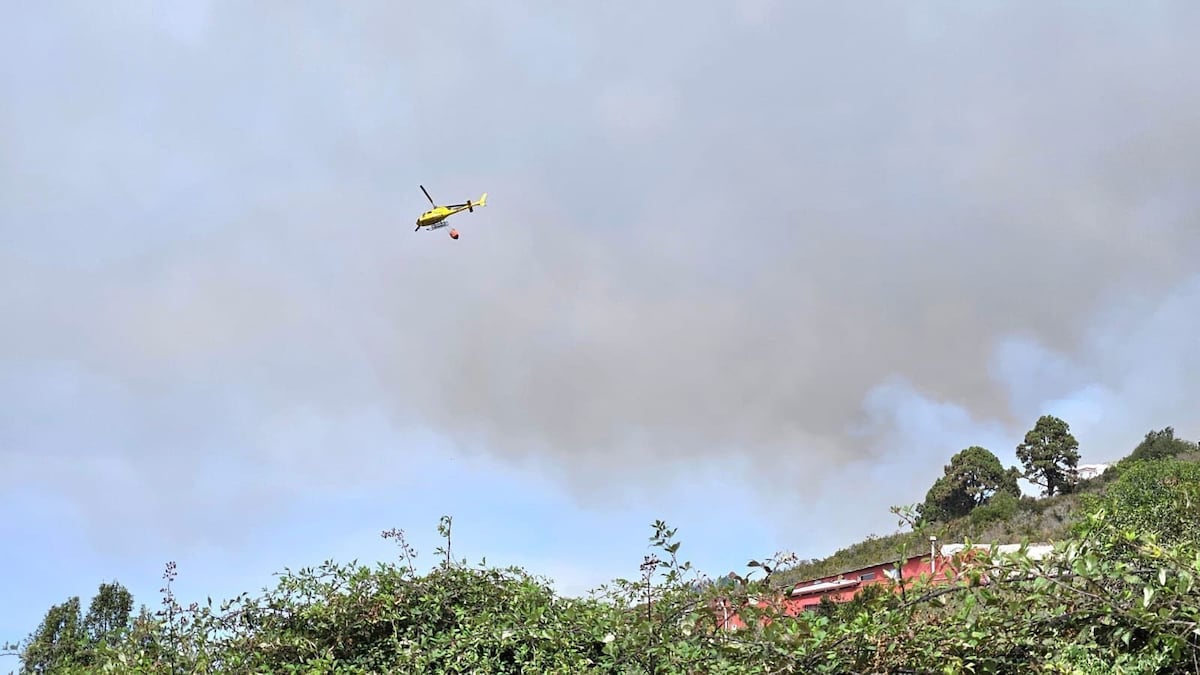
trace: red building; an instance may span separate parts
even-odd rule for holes
[[[958,578],[959,568],[974,557],[974,551],[965,551],[961,544],[948,545],[934,553],[935,547],[931,541],[931,551],[901,560],[892,560],[843,570],[837,573],[796,583],[784,596],[776,599],[786,615],[792,616],[817,607],[825,597],[834,602],[842,602],[852,599],[865,587],[877,584],[887,584],[898,594],[913,581],[923,576],[935,584],[949,583]],[[729,630],[746,627],[735,608],[723,600],[715,608],[719,626]],[[1045,555],[1050,546],[1040,545],[1031,548],[1030,553],[1038,556]],[[1018,549],[1020,545],[1005,545],[1000,547],[1000,552],[1010,552]],[[767,607],[766,601],[759,599],[754,603],[761,608]],[[947,568],[955,570],[951,575],[946,575]],[[972,548],[983,549],[988,547],[980,545]]]
[[[930,554],[911,556],[904,560],[883,562],[863,567],[847,569],[835,574],[798,583],[790,591],[784,601],[787,608],[802,611],[819,605],[824,597],[836,602],[851,600],[866,586],[882,583],[889,583],[899,588],[898,582],[902,580],[913,580],[923,574],[934,576],[946,561],[940,554],[932,564]]]

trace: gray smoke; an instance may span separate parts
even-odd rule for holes
[[[1065,3],[849,7],[773,2],[528,4],[359,4],[304,10],[289,4],[25,8],[0,28],[0,235],[1,372],[5,378],[2,470],[21,479],[79,486],[101,461],[133,487],[183,471],[219,482],[218,465],[276,477],[230,486],[230,503],[286,498],[293,485],[361,482],[409,450],[372,447],[359,415],[387,429],[427,429],[516,462],[536,457],[584,495],[614,481],[687,475],[689,463],[726,459],[750,480],[778,480],[781,501],[811,505],[821,494],[791,495],[789,480],[839,478],[870,467],[882,502],[917,500],[948,456],[979,436],[1007,444],[1049,406],[1066,406],[1090,434],[1084,455],[1124,453],[1149,427],[1169,424],[1197,436],[1200,421],[1179,403],[1197,394],[1194,344],[1200,238],[1197,6],[1193,3],[1098,6]],[[443,203],[489,193],[489,207],[455,219],[463,239],[411,231],[424,202],[418,182]],[[297,435],[297,419],[319,428]]]

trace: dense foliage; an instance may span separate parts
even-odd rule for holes
[[[997,494],[1007,494],[1017,499],[1021,495],[1018,483],[1019,474],[1015,467],[1004,469],[996,455],[981,446],[971,446],[954,455],[944,469],[944,475],[936,480],[928,492],[920,510],[921,517],[928,521],[941,521],[966,516],[974,509],[988,503]]]
[[[1127,459],[1132,462],[1173,458],[1190,453],[1196,453],[1200,448],[1197,443],[1176,437],[1173,428],[1168,426],[1161,430],[1148,432],[1143,440],[1133,451]]]
[[[1023,472],[1014,467],[1004,468],[995,454],[983,447],[973,446],[955,454],[944,468],[944,474],[936,480],[927,493],[924,502],[917,507],[917,513],[924,523],[945,522],[964,517],[988,506],[995,506],[994,511],[1012,513],[1022,497],[1017,480],[1022,477],[1043,488],[1044,497],[1072,493],[1080,482],[1077,471],[1079,457],[1078,444],[1065,421],[1055,416],[1042,415],[1016,448],[1016,456],[1025,468]]]
[[[1016,448],[1017,459],[1025,466],[1024,476],[1032,482],[1043,487],[1045,496],[1070,492],[1078,481],[1076,469],[1080,456],[1078,452],[1078,442],[1070,432],[1069,426],[1063,419],[1044,414]]]
[[[40,626],[26,642],[22,656],[27,670],[31,672],[49,672],[64,663],[86,668],[99,660],[97,654],[123,639],[126,627],[130,624],[133,601],[132,595],[120,583],[101,583],[85,617],[80,615],[80,598],[74,597],[49,609]]]
[[[995,496],[954,523],[967,527],[977,509],[992,508],[1013,518],[1070,505],[1074,509],[1052,556],[1002,555],[986,549],[956,577],[906,579],[901,593],[879,585],[850,602],[791,617],[783,614],[772,590],[789,571],[786,560],[751,561],[752,574],[708,582],[679,559],[675,530],[658,521],[637,578],[616,581],[586,598],[559,598],[545,581],[516,568],[497,569],[452,559],[449,517],[438,524],[445,543],[431,569],[419,574],[402,530],[383,532],[400,546],[397,561],[373,566],[334,563],[282,573],[275,588],[256,597],[245,594],[224,602],[180,606],[170,588],[177,570],[168,565],[161,609],[132,614],[132,600],[119,584],[104,584],[82,620],[77,597],[51,609],[43,623],[20,647],[26,672],[535,673],[673,674],[975,672],[1081,673],[1192,673],[1200,669],[1200,465],[1174,455],[1125,463],[1117,478],[1081,484],[1079,493],[1037,499]],[[916,529],[866,542],[884,560],[909,543],[926,546],[927,527],[945,527],[897,509]],[[751,627],[735,631],[718,630],[718,620],[735,610]]]
[[[1137,461],[1124,465],[1120,476],[1102,494],[1085,496],[1085,508],[1104,508],[1115,526],[1138,532],[1154,532],[1164,543],[1200,543],[1200,476],[1200,463],[1164,459]]]

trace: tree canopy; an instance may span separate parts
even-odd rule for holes
[[[927,493],[924,502],[919,508],[921,517],[928,521],[938,521],[966,516],[975,508],[987,503],[996,493],[1006,493],[1018,498],[1021,492],[1017,481],[1020,475],[1015,467],[1004,468],[997,457],[990,451],[980,446],[972,446],[955,454],[944,468],[944,475],[936,480]]]
[[[73,667],[85,667],[94,663],[96,651],[107,645],[119,643],[129,626],[133,602],[132,594],[121,583],[101,583],[97,593],[93,598],[85,616],[81,616],[80,597],[73,597],[50,608],[39,627],[27,638],[21,651],[24,673],[60,672]]]
[[[28,639],[21,654],[24,673],[44,673],[55,672],[63,668],[80,664],[84,661],[78,654],[84,642],[84,635],[80,619],[80,598],[72,597],[64,602],[53,606],[48,610],[41,624]]]
[[[1131,453],[1128,458],[1129,461],[1155,460],[1171,458],[1187,453],[1198,452],[1198,443],[1175,437],[1174,427],[1168,426],[1160,430],[1148,432],[1143,440]]]
[[[1044,414],[1037,421],[1034,427],[1025,436],[1023,442],[1016,447],[1016,455],[1025,468],[1024,476],[1031,482],[1042,487],[1045,496],[1070,492],[1078,482],[1077,466],[1079,461],[1078,442],[1070,432],[1069,425],[1060,418]]]

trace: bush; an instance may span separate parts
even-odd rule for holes
[[[1103,510],[1109,520],[1114,526],[1154,536],[1164,543],[1197,542],[1200,537],[1200,464],[1173,460],[1131,461],[1122,467],[1121,475],[1100,495],[1084,495],[1084,507],[1089,511]],[[1086,523],[1080,523],[1076,529],[1086,528]]]
[[[643,675],[887,672],[1186,673],[1200,660],[1200,463],[1179,460],[1195,453],[1181,452],[1165,459],[1122,460],[1084,493],[1037,499],[998,492],[963,518],[930,525],[906,511],[893,509],[914,531],[870,537],[829,557],[786,568],[787,561],[748,562],[761,579],[733,575],[714,583],[691,577],[690,563],[678,561],[675,531],[656,521],[638,579],[619,579],[583,599],[557,597],[547,582],[515,567],[500,569],[452,560],[448,516],[437,526],[446,541],[435,567],[420,575],[401,530],[382,533],[400,545],[399,561],[372,567],[327,561],[316,569],[284,570],[275,588],[256,598],[245,594],[219,604],[179,606],[171,591],[175,566],[168,564],[161,611],[131,614],[132,598],[119,584],[104,584],[84,618],[77,597],[54,607],[23,648],[24,671],[171,673],[309,672],[560,673]],[[793,581],[891,560],[925,548],[930,533],[944,541],[1012,539],[1015,534],[1040,543],[1064,536],[1050,560],[982,555],[956,577],[905,579],[899,588],[876,584],[849,601],[790,616],[779,592]],[[719,622],[732,611],[750,627],[730,633]],[[1160,435],[1144,454],[1154,455],[1164,442]]]
[[[986,550],[962,576],[936,587],[930,579],[906,579],[903,596],[880,584],[849,602],[790,617],[772,597],[770,572],[763,579],[735,578],[732,584],[701,584],[684,576],[691,565],[677,561],[673,531],[656,522],[652,543],[657,551],[643,561],[640,579],[618,580],[589,599],[557,598],[546,584],[516,568],[470,567],[447,558],[426,574],[417,574],[406,551],[407,565],[324,565],[283,574],[276,588],[257,599],[243,595],[218,607],[180,607],[170,594],[171,568],[162,611],[152,618],[144,614],[112,644],[101,644],[89,666],[64,672],[297,672],[564,673],[644,675],[885,672],[1184,673],[1200,655],[1200,547],[1186,539],[1167,546],[1116,523],[1104,509],[1089,515],[1077,539],[1059,544],[1055,559],[1038,561],[1023,555],[993,558]],[[752,628],[731,633],[717,629],[715,602],[724,599]]]
[[[975,526],[981,526],[994,522],[1010,520],[1017,512],[1020,501],[1017,497],[1006,493],[997,493],[987,503],[974,509],[969,516],[971,524]]]
[[[1185,453],[1193,453],[1198,451],[1197,443],[1176,437],[1173,428],[1169,426],[1161,430],[1148,432],[1143,440],[1131,453],[1126,459],[1128,463],[1170,459]]]

